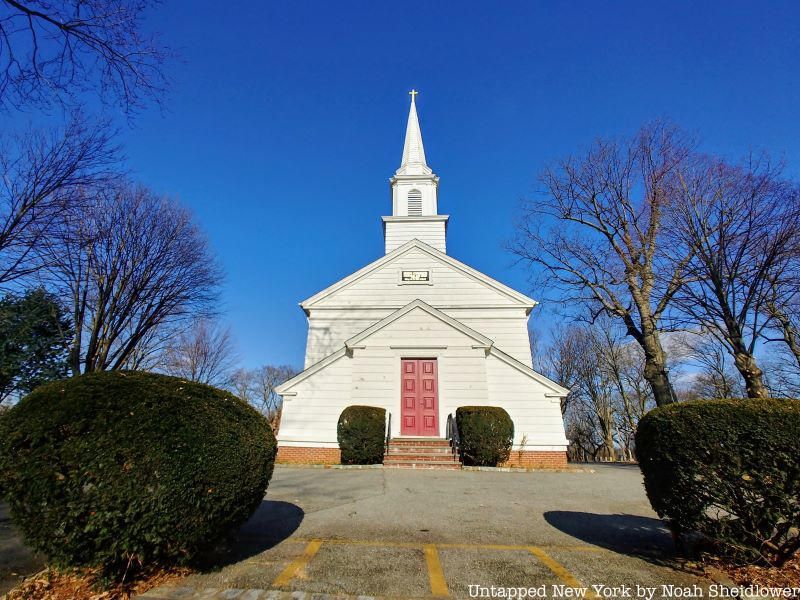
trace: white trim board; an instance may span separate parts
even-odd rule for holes
[[[511,288],[417,239],[412,239],[379,259],[301,302],[300,306],[308,313],[310,308],[323,299],[353,284],[362,278],[403,255],[413,249],[417,249],[427,254],[432,258],[437,260],[504,295],[529,311],[537,304],[535,300]]]

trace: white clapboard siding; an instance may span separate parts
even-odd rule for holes
[[[385,226],[385,250],[387,254],[413,239],[417,239],[424,242],[442,252],[446,252],[446,226],[444,221],[440,220],[432,221],[406,222],[396,222],[386,221]]]
[[[282,414],[279,439],[285,441],[302,441],[306,445],[323,443],[336,445],[336,427],[339,416],[344,407],[351,405],[352,377],[352,362],[346,357],[333,362],[314,376],[307,378],[296,387],[297,395],[284,398],[285,402]]]
[[[319,317],[316,311],[312,312],[308,321],[308,332],[305,362],[305,369],[342,348],[346,340],[354,336],[390,314],[393,310],[385,309],[376,313],[371,311],[375,315],[364,318],[353,317],[353,313],[361,314],[357,311],[342,311],[345,315],[330,316],[325,310]]]
[[[510,415],[515,427],[514,443],[517,448],[527,435],[527,450],[545,449],[549,446],[558,446],[560,450],[567,442],[565,438],[559,398],[546,397],[545,394],[551,391],[529,376],[493,355],[488,355],[486,362],[486,368],[488,387],[488,404],[503,407]]]
[[[492,306],[521,306],[520,302],[416,248],[413,248],[371,272],[364,275],[354,282],[315,302],[312,307],[345,307],[352,306],[369,308],[385,306],[398,308],[417,298],[435,306],[454,306],[469,307]],[[431,277],[429,284],[421,283],[404,284],[399,280],[403,270],[410,271],[430,271]]]
[[[369,346],[364,349],[355,351],[352,359],[353,379],[352,404],[359,404],[382,407],[392,414],[392,435],[400,435],[400,366],[402,358],[436,358],[438,363],[439,399],[439,436],[445,436],[446,416],[462,404],[485,404],[487,400],[486,374],[484,368],[485,356],[483,352],[467,347],[452,347],[436,350],[401,350],[384,347]]]
[[[500,406],[507,410],[515,424],[515,447],[519,449],[524,437],[528,437],[525,448],[529,450],[563,449],[565,442],[558,398],[547,397],[553,392],[521,365],[514,366],[485,350],[471,334],[466,333],[420,308],[413,309],[359,341],[358,346],[296,385],[285,408],[279,440],[290,443],[311,442],[322,445],[335,445],[338,416],[347,405],[359,404],[382,407],[393,414],[393,435],[399,435],[400,387],[400,362],[402,358],[436,358],[438,363],[440,435],[444,436],[447,414],[454,414],[458,406],[477,405]]]
[[[344,342],[390,314],[393,309],[385,309],[376,311],[341,310],[337,311],[310,311],[305,367],[306,368],[342,348]],[[531,356],[527,324],[528,318],[523,308],[470,310],[441,308],[443,312],[491,339],[497,347],[527,365],[531,367]]]
[[[336,424],[341,411],[348,405],[361,404],[381,407],[394,414],[392,435],[399,435],[400,383],[400,362],[402,358],[436,358],[438,362],[440,435],[444,435],[447,414],[464,405],[486,405],[488,396],[485,367],[486,355],[484,350],[472,348],[476,340],[420,309],[415,309],[361,341],[358,348],[318,371],[294,387],[293,395],[285,407],[280,430],[280,440],[292,442],[304,439],[318,443],[336,444]]]
[[[308,309],[309,323],[305,364],[306,368],[341,348],[344,341],[414,300],[419,299],[459,320],[493,340],[496,346],[529,366],[531,362],[527,325],[529,307],[467,274],[417,248],[412,249],[347,286],[317,301]],[[431,272],[431,280],[426,284],[409,284],[401,282],[400,275],[403,270]]]

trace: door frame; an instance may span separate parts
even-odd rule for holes
[[[433,438],[441,436],[440,408],[441,404],[440,365],[439,357],[427,355],[423,356],[415,356],[401,355],[399,358],[399,379],[396,388],[399,393],[398,403],[399,407],[398,432],[398,437],[431,437]],[[435,364],[435,424],[435,433],[427,435],[421,433],[413,434],[403,434],[403,365],[404,361],[433,361]]]

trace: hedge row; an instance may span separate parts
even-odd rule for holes
[[[343,411],[339,418],[337,428],[337,436],[341,454],[341,464],[352,465],[382,464],[385,450],[385,409],[367,406],[349,406]]]
[[[508,413],[500,407],[482,406],[466,406],[457,408],[456,415],[456,421],[460,437],[461,457],[465,465],[490,466],[496,466],[507,461],[509,457],[514,435],[514,425]]]
[[[0,418],[0,480],[12,514],[28,544],[45,554],[55,566],[101,566],[112,579],[130,566],[187,562],[219,541],[229,531],[247,519],[261,503],[272,473],[277,444],[268,423],[257,411],[227,392],[176,378],[140,372],[108,372],[83,376],[39,387]]]
[[[771,400],[711,400],[682,403],[654,409],[640,421],[636,437],[636,448],[648,496],[655,511],[666,520],[676,535],[698,532],[718,545],[718,549],[737,562],[767,561],[782,565],[800,546],[800,402],[796,400]]]

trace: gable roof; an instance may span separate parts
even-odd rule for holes
[[[362,341],[382,329],[400,319],[414,309],[419,309],[447,324],[453,328],[458,330],[474,340],[480,345],[487,348],[493,346],[494,342],[490,339],[471,328],[421,300],[417,299],[400,309],[394,312],[361,332],[345,341],[345,347],[349,349],[354,347]]]
[[[493,345],[489,352],[496,357],[552,390],[552,394],[546,394],[546,396],[565,397],[570,393],[570,391],[544,375],[534,370],[530,367],[503,351]]]
[[[482,284],[505,296],[530,310],[538,303],[533,299],[459,261],[423,242],[415,238],[362,268],[354,273],[301,302],[300,306],[307,312],[313,305],[343,289],[347,288],[366,276],[402,256],[413,249],[417,249]]]
[[[294,377],[275,387],[275,392],[282,396],[289,395],[295,395],[289,391],[291,388],[342,357],[346,354],[346,348],[343,348],[329,355],[323,359],[315,363]]]
[[[523,363],[495,347],[493,341],[471,328],[421,300],[417,299],[345,341],[344,347],[340,349],[314,364],[293,378],[276,387],[276,392],[281,395],[295,395],[289,390],[296,385],[342,357],[346,356],[348,352],[358,347],[360,343],[378,331],[399,320],[413,310],[419,309],[459,331],[476,341],[475,347],[487,349],[487,353],[495,356],[506,363],[550,389],[552,396],[562,397],[567,395],[569,391],[543,375],[538,373]]]

